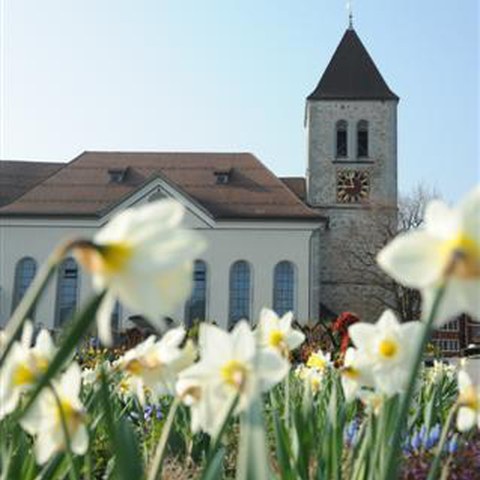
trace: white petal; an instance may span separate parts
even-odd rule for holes
[[[466,371],[461,369],[458,373],[458,384],[460,392],[461,392],[467,389],[472,385],[472,381],[470,377]]]
[[[72,362],[72,363],[61,377],[61,387],[63,394],[69,398],[76,398],[79,396],[81,387],[81,379],[82,377],[80,368],[77,362]]]
[[[461,300],[464,296],[461,282],[453,278],[450,278],[447,283],[444,293],[436,312],[434,322],[435,326],[442,326],[464,312],[464,306]],[[434,287],[422,289],[422,315],[423,319],[427,319],[431,314],[434,302],[438,294],[438,287],[432,286]]]
[[[475,425],[476,421],[476,415],[474,410],[467,407],[463,406],[459,408],[457,415],[457,429],[462,432],[468,431]]]
[[[377,327],[384,331],[390,332],[389,331],[397,329],[400,324],[395,313],[391,310],[387,308],[381,315],[377,322]]]
[[[42,354],[48,358],[52,358],[55,348],[53,341],[50,334],[46,329],[42,329],[37,337],[35,346],[35,350]]]
[[[199,344],[201,357],[201,361],[206,360],[211,361],[216,364],[220,364],[229,359],[231,359],[233,352],[233,346],[231,336],[225,331],[216,326],[205,323],[201,323],[199,330]]]
[[[257,365],[257,369],[259,377],[261,391],[265,392],[275,385],[283,380],[288,374],[290,367],[290,365],[287,360],[282,357],[279,353],[271,349],[263,349],[258,352]]]
[[[111,327],[112,315],[115,305],[116,298],[112,293],[108,292],[104,297],[96,313],[96,318],[99,338],[104,345],[109,346],[113,345],[113,340]]]
[[[288,331],[291,327],[291,326],[293,319],[293,312],[289,312],[285,313],[281,319],[279,321],[279,325],[281,330],[284,331]]]
[[[432,236],[438,239],[447,240],[456,232],[459,232],[461,228],[461,218],[458,211],[449,207],[442,200],[431,200],[428,204],[425,210],[425,227],[427,232]]]
[[[31,344],[32,344],[33,334],[33,325],[31,321],[27,320],[24,324],[23,328],[20,342],[23,347],[26,348],[30,348]]]
[[[295,329],[292,329],[288,335],[287,340],[288,349],[293,350],[297,348],[303,343],[305,339],[305,335],[301,332]]]
[[[233,354],[234,358],[248,362],[254,358],[256,346],[255,337],[247,322],[241,319],[235,326],[230,335],[231,335],[233,346]]]
[[[480,245],[480,186],[477,186],[461,203],[460,207],[462,218],[462,230],[475,241]]]
[[[73,452],[78,455],[82,455],[85,454],[88,448],[89,441],[88,432],[86,426],[82,424],[78,428],[74,435],[72,436],[71,441],[71,447]]]
[[[442,253],[441,248],[442,242],[422,231],[416,231],[397,236],[385,248],[381,250],[377,258],[378,263],[383,270],[393,278],[403,285],[415,288],[423,288],[437,282],[442,276],[446,268],[448,257]]]
[[[376,333],[376,329],[374,325],[360,322],[349,327],[348,331],[352,341],[354,345],[358,348],[362,348],[369,349],[372,341]]]
[[[161,344],[166,346],[172,348],[178,347],[182,342],[185,337],[186,333],[185,329],[182,327],[179,327],[168,330],[161,339]]]

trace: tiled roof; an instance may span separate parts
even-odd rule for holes
[[[264,219],[321,220],[323,217],[303,203],[289,188],[254,156],[247,153],[169,153],[85,152],[16,200],[0,209],[0,216],[22,215],[35,216],[102,216],[120,202],[156,177],[161,177],[195,201],[215,218],[224,219]],[[224,184],[219,183],[215,173],[220,171],[230,172],[228,182]],[[112,172],[122,173],[122,169],[127,169],[120,181],[116,182],[111,179]]]
[[[369,54],[356,33],[354,29],[348,29],[344,35],[316,88],[309,96],[308,100],[394,100],[398,100],[398,96],[390,90]]]
[[[45,162],[17,161],[8,161],[4,160],[0,162],[0,206],[5,205],[21,195],[30,189],[35,185],[42,181],[59,169],[62,165],[61,163]]]
[[[294,192],[297,197],[303,201],[307,200],[306,199],[306,177],[280,177],[280,179],[290,190]]]

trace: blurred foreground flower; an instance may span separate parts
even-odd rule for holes
[[[26,322],[24,326],[20,342],[14,342],[11,350],[6,359],[4,367],[0,371],[0,419],[9,414],[15,409],[22,394],[30,390],[45,372],[55,352],[55,347],[48,331],[42,329],[37,338],[35,346],[31,347],[33,332],[33,327],[31,322]]]
[[[344,364],[341,372],[342,376],[341,381],[346,401],[349,402],[355,398],[362,387],[373,387],[374,383],[371,370],[369,366],[367,358],[354,348],[349,347],[345,353]]]
[[[108,345],[112,343],[111,324],[111,316],[117,299],[126,307],[138,314],[143,315],[157,327],[161,317],[172,315],[177,307],[189,296],[192,286],[193,261],[204,248],[204,242],[196,233],[179,227],[184,214],[184,207],[173,200],[162,200],[143,206],[124,211],[115,217],[93,237],[93,241],[78,241],[73,243],[74,254],[80,263],[92,274],[94,288],[99,292],[106,290],[107,292],[97,313],[98,332],[102,342]]]
[[[350,327],[349,332],[352,340],[359,353],[364,359],[364,367],[370,368],[375,385],[378,390],[388,395],[402,392],[406,387],[411,366],[423,329],[423,324],[419,322],[409,322],[400,324],[392,311],[386,309],[376,324],[357,323]]]
[[[260,314],[260,319],[257,329],[260,345],[267,348],[272,348],[277,350],[288,359],[290,352],[300,346],[305,339],[305,335],[301,332],[292,328],[293,312],[288,312],[280,318],[275,312],[267,308],[263,308]]]
[[[85,413],[84,408],[79,398],[81,387],[81,371],[77,363],[73,363],[63,375],[58,382],[54,382],[52,386],[53,391],[49,389],[44,389],[32,407],[20,421],[22,427],[36,439],[34,449],[36,459],[39,464],[44,464],[56,453],[67,449],[66,431],[72,452],[80,456],[86,453],[89,442],[87,428],[85,424]]]
[[[183,349],[179,346],[184,340],[186,333],[183,327],[178,327],[165,333],[159,341],[153,335],[136,347],[128,351],[118,360],[117,365],[128,373],[130,377],[130,387],[136,394],[141,404],[145,405],[145,388],[157,397],[161,395],[175,393],[175,384],[179,372],[193,363],[196,356],[196,349],[189,340]]]
[[[459,407],[457,417],[457,427],[460,432],[468,431],[476,425],[480,430],[480,386],[475,387],[471,379],[466,371],[460,370],[458,374],[458,378],[459,396],[458,401]]]
[[[465,313],[477,318],[480,311],[480,186],[471,192],[457,209],[451,209],[442,202],[437,200],[430,202],[425,213],[425,227],[420,230],[399,235],[378,254],[378,264],[397,281],[409,287],[420,289],[424,300],[423,310],[428,314],[431,310],[437,288],[447,279],[446,290],[435,319],[437,325],[444,323],[461,313]]]
[[[259,391],[265,392],[283,379],[289,371],[289,363],[277,350],[269,348],[258,348],[255,335],[245,321],[239,321],[231,333],[209,324],[201,324],[199,335],[200,361],[181,372],[177,390],[186,404],[191,406],[195,413],[192,417],[192,430],[201,429],[213,435],[223,421],[236,396],[239,396],[236,413],[245,410]]]

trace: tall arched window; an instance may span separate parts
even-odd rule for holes
[[[275,266],[274,271],[273,309],[278,315],[282,315],[290,311],[294,311],[295,293],[295,267],[290,261],[281,261]]]
[[[193,280],[194,281],[192,294],[186,305],[185,318],[185,322],[187,327],[191,326],[195,320],[202,321],[206,319],[206,303],[207,281],[207,266],[205,262],[201,260],[196,260],[194,265]]]
[[[67,258],[60,266],[58,276],[56,306],[56,311],[55,326],[60,327],[71,317],[75,310],[77,304],[78,288],[78,282],[79,272],[77,264],[73,258]]]
[[[31,283],[37,271],[37,263],[32,257],[24,257],[18,261],[15,269],[14,288],[12,307],[12,312],[17,307]],[[34,313],[31,311],[29,316],[33,318]]]
[[[242,260],[234,263],[231,268],[230,272],[229,293],[229,320],[231,326],[242,319],[250,319],[251,301],[251,272],[249,263]]]
[[[348,156],[348,123],[344,120],[339,120],[336,124],[336,157],[342,158]]]
[[[368,122],[365,120],[360,120],[357,125],[357,157],[360,158],[364,157],[368,157],[369,153],[369,141]]]

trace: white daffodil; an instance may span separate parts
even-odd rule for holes
[[[111,316],[117,299],[126,307],[138,314],[143,315],[154,324],[159,325],[160,317],[172,315],[175,311],[191,294],[193,262],[204,248],[204,242],[195,232],[183,229],[179,226],[184,214],[184,208],[177,202],[170,200],[162,200],[140,207],[126,210],[116,216],[94,236],[93,241],[78,241],[73,243],[73,251],[76,258],[92,274],[94,290],[107,292],[97,313],[97,321],[100,337],[103,343],[112,344],[111,323]]]
[[[475,387],[471,379],[466,371],[460,370],[458,374],[458,384],[459,392],[458,403],[459,407],[457,415],[457,427],[459,431],[464,432],[469,430],[476,425],[480,430],[480,386]]]
[[[426,208],[424,228],[398,236],[378,254],[378,263],[389,275],[402,284],[422,291],[424,312],[429,315],[438,287],[446,280],[446,289],[435,319],[436,325],[441,325],[461,313],[466,313],[478,319],[480,308],[480,187],[478,187],[455,209],[450,208],[442,202],[437,200],[430,202]]]
[[[290,352],[300,346],[305,339],[305,335],[291,326],[293,319],[293,312],[288,312],[280,318],[275,312],[267,308],[263,308],[260,314],[260,320],[256,331],[261,347],[277,349],[283,356],[288,357]]]
[[[47,370],[48,366],[54,355],[55,351],[54,345],[49,333],[45,330],[41,330],[37,337],[35,346],[31,347],[33,332],[33,327],[30,322],[26,322],[22,334],[21,342],[15,342],[12,347],[5,361],[4,367],[0,371],[0,419],[9,414],[15,409],[22,394],[30,390]]]
[[[187,342],[184,348],[180,348],[186,333],[182,326],[169,331],[159,340],[153,335],[139,345],[125,353],[116,364],[130,375],[132,387],[135,391],[141,403],[145,404],[145,387],[155,396],[175,393],[175,384],[179,372],[193,363],[196,356],[196,351],[191,342]]]
[[[81,386],[81,373],[79,365],[73,362],[58,382],[54,382],[52,387],[55,393],[50,389],[44,389],[29,411],[20,421],[21,426],[30,434],[36,438],[34,450],[37,463],[44,464],[56,453],[66,449],[67,443],[66,430],[72,452],[78,455],[82,455],[86,453],[88,446],[88,434],[85,422],[85,410],[79,398]]]
[[[381,316],[376,324],[363,323],[359,322],[349,327],[349,333],[353,343],[359,351],[358,355],[363,357],[362,362],[365,368],[371,368],[376,388],[389,396],[403,391],[406,386],[410,369],[423,329],[423,323],[416,322],[399,323],[394,313],[387,309]]]
[[[318,371],[324,371],[332,366],[331,357],[330,353],[325,354],[320,348],[315,352],[311,353],[307,360],[306,365],[307,367],[315,369]]]
[[[320,389],[324,379],[324,371],[313,368],[310,368],[304,365],[300,365],[300,366],[296,368],[294,372],[295,376],[302,380],[304,383],[310,390],[312,394],[316,394]]]
[[[346,352],[344,359],[344,364],[341,373],[342,376],[341,381],[346,401],[350,402],[357,397],[360,390],[364,387],[373,387],[374,383],[371,370],[368,364],[368,360],[359,351],[352,347],[349,347]]]
[[[196,390],[198,402],[207,402],[207,404],[197,403],[198,413],[206,416],[200,420],[196,420],[206,432],[212,432],[223,420],[224,416],[237,394],[239,398],[236,414],[244,410],[250,403],[259,391],[266,391],[282,380],[287,374],[289,370],[289,362],[275,349],[269,349],[257,348],[257,342],[254,334],[245,321],[239,321],[231,333],[209,324],[201,324],[199,334],[200,361],[180,373],[180,381],[188,381],[190,385],[196,385],[202,387]],[[211,412],[216,412],[217,419],[210,420]]]

